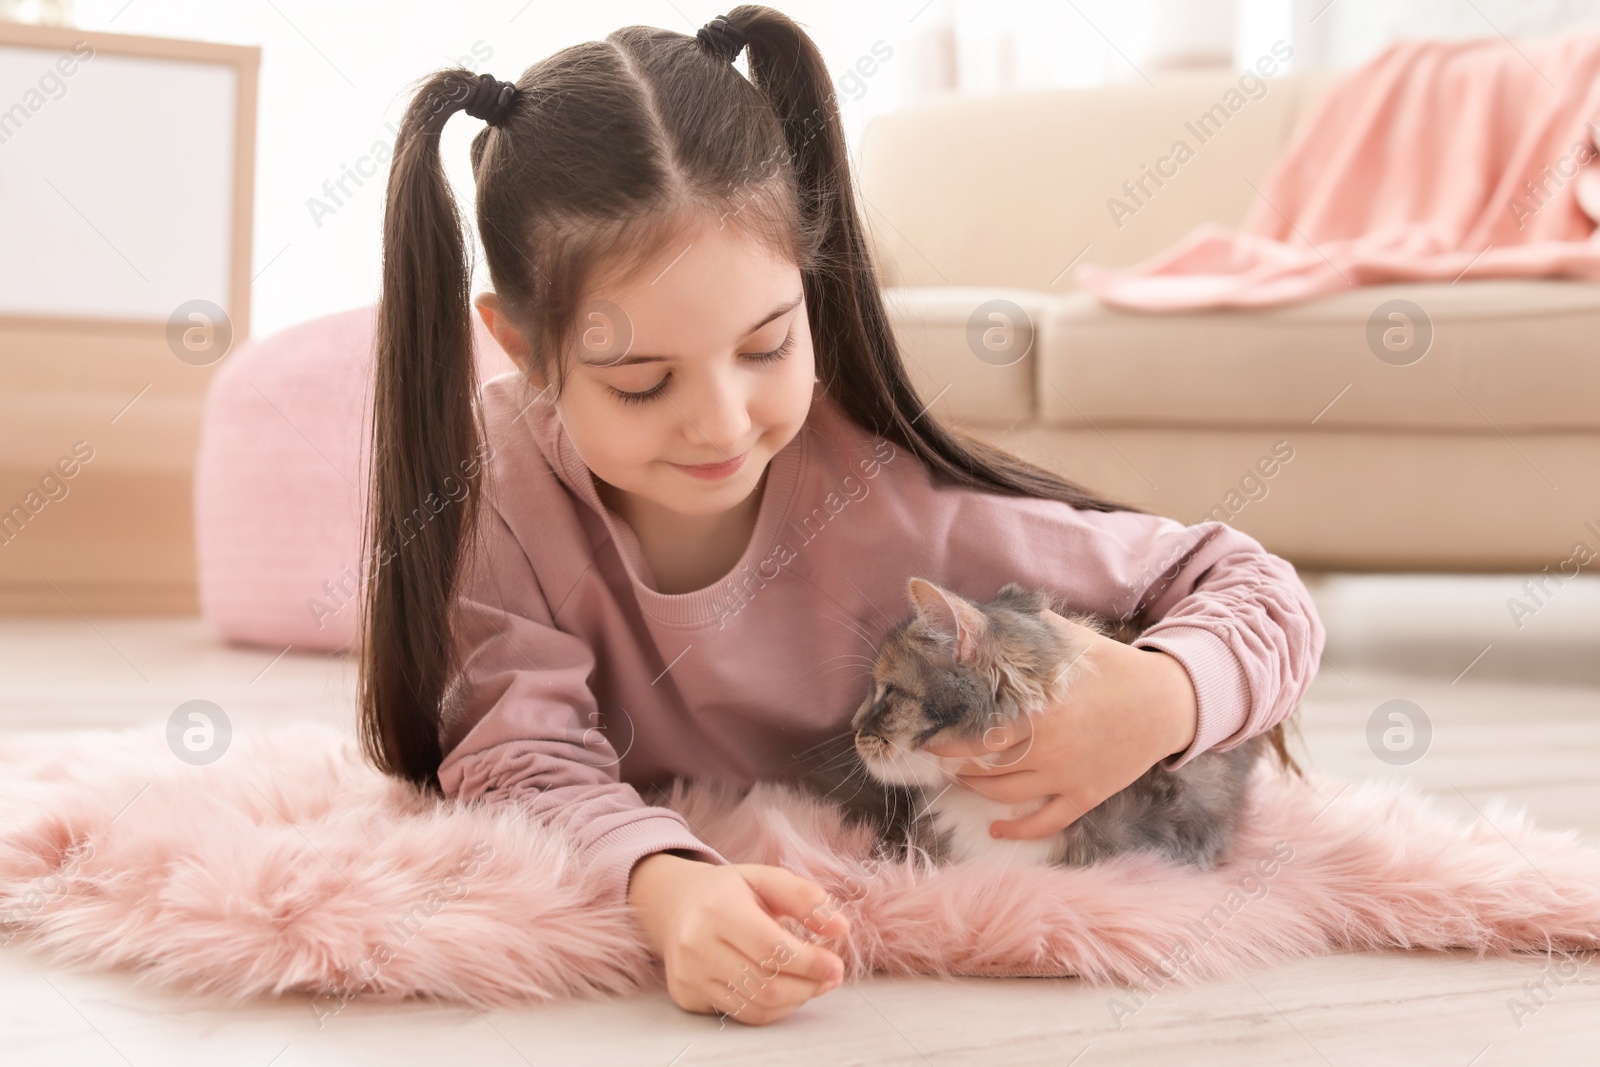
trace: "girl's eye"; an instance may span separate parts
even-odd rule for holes
[[[670,378],[670,374],[650,389],[642,392],[630,392],[607,386],[608,390],[620,400],[626,403],[642,403],[651,399],[660,394],[665,388]],[[785,340],[777,349],[768,352],[748,354],[745,358],[757,363],[774,362],[783,358],[792,351],[794,343],[794,333],[792,329]]]

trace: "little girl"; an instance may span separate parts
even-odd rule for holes
[[[637,25],[555,53],[507,84],[457,68],[433,73],[408,106],[389,177],[376,366],[369,544],[381,563],[367,588],[360,658],[362,745],[377,767],[450,799],[514,804],[569,834],[612,904],[626,904],[664,965],[669,994],[682,1009],[768,1023],[842,981],[843,961],[821,941],[849,931],[820,886],[775,866],[728,863],[682,816],[639,793],[681,775],[747,785],[795,775],[796,757],[841,734],[872,684],[865,668],[886,631],[907,613],[906,581],[916,575],[982,601],[1007,582],[1050,588],[1078,607],[1145,627],[1132,646],[1095,635],[1089,679],[1027,736],[993,739],[1026,754],[999,767],[974,760],[954,784],[1011,800],[1051,798],[1036,816],[993,826],[994,834],[1037,838],[1056,832],[1162,760],[1172,767],[1267,731],[1288,767],[1281,726],[1312,680],[1325,634],[1294,568],[1225,523],[1186,525],[1105,499],[939,420],[921,403],[907,376],[863,236],[830,76],[812,40],[777,10],[743,4],[691,36]],[[480,384],[474,372],[467,249],[437,148],[442,126],[457,109],[488,123],[472,140],[478,227],[494,291],[476,298],[477,313],[519,369]],[[795,938],[780,917],[805,922],[818,938]],[[947,743],[937,754],[979,757],[982,751]]]

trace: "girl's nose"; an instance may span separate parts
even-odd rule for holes
[[[704,381],[683,413],[690,423],[690,437],[700,439],[696,442],[713,448],[730,459],[746,450],[752,442],[750,438],[751,420],[743,384],[726,374],[714,374]]]

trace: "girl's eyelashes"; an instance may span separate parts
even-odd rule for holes
[[[671,376],[670,372],[657,385],[643,392],[631,392],[617,389],[611,386],[606,386],[609,392],[624,403],[642,403],[651,399],[663,392]],[[778,348],[768,352],[748,354],[745,358],[757,363],[774,362],[783,358],[792,351],[794,344],[794,333],[792,329],[785,340]]]

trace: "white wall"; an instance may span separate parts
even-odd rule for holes
[[[1432,37],[1448,39],[1546,37],[1574,31],[1600,31],[1600,0],[1303,0],[1240,0],[1241,28],[1238,42],[1240,53],[1257,54],[1287,27],[1299,62],[1304,64],[1348,69],[1374,56],[1386,45],[1399,38]]]
[[[258,336],[322,314],[375,301],[378,295],[381,216],[388,147],[409,95],[408,83],[438,66],[460,62],[509,80],[542,55],[634,22],[691,32],[732,4],[668,0],[594,0],[577,4],[552,0],[224,0],[76,0],[73,21],[83,28],[258,45],[263,49],[257,152],[252,332]],[[854,145],[869,116],[936,91],[985,92],[1045,85],[1089,85],[1159,76],[1167,52],[1187,37],[1233,34],[1235,54],[1248,61],[1288,32],[1298,54],[1341,66],[1360,61],[1398,34],[1550,33],[1572,24],[1600,25],[1600,0],[1331,0],[1239,0],[1236,14],[1223,0],[941,0],[779,0],[777,5],[808,27],[836,74],[848,135]],[[460,115],[445,128],[446,167],[469,214],[471,187],[466,143],[480,126]],[[868,78],[847,73],[876,48],[892,55]],[[348,177],[337,203],[325,188],[358,168],[374,171],[358,184]],[[1175,23],[1175,10],[1209,6],[1208,14]]]
[[[87,29],[259,45],[263,49],[257,147],[252,334],[260,336],[315,316],[377,300],[382,213],[389,147],[410,94],[407,84],[439,66],[459,62],[509,81],[536,60],[572,43],[599,38],[619,26],[641,22],[692,33],[726,6],[682,0],[601,0],[578,4],[536,0],[469,0],[447,3],[400,0],[327,3],[323,0],[131,0],[78,0],[73,23]],[[804,0],[782,8],[806,26],[838,74],[842,108],[853,139],[870,114],[898,103],[901,55],[925,14],[911,21],[923,2],[863,5],[841,0]],[[482,124],[460,114],[447,125],[442,144],[448,173],[470,218],[471,183],[467,144]],[[845,75],[879,41],[893,55],[868,77]],[[375,168],[375,174],[358,182],[347,173]],[[347,195],[331,189],[344,176]]]

